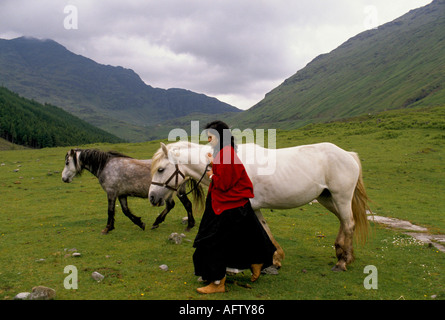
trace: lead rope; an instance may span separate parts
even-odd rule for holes
[[[197,184],[188,192],[183,194],[179,194],[178,192],[178,197],[182,197],[181,198],[188,195],[189,194],[197,188],[203,179],[205,175],[207,172],[209,165],[210,167],[210,162],[209,164],[207,164],[203,173]]]

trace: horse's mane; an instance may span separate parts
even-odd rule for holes
[[[167,156],[163,150],[162,148],[159,148],[152,158],[151,171],[152,176],[156,173],[159,168],[160,164],[160,163],[163,159],[167,158]],[[168,150],[169,150],[173,147],[180,148],[189,148],[191,144],[190,142],[186,141],[177,141],[179,142],[168,144],[166,145],[167,149]]]
[[[109,161],[114,158],[132,158],[116,151],[109,151],[105,152],[100,150],[94,149],[75,149],[75,151],[80,151],[78,162],[75,168],[79,168],[79,173],[85,165],[89,166],[90,172],[95,175],[98,176],[102,171]]]
[[[158,170],[160,163],[166,156],[161,147],[153,156],[152,158],[151,171],[151,172],[152,177],[157,170]]]

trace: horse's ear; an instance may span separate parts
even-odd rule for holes
[[[168,156],[168,151],[167,146],[163,143],[161,142],[160,144],[162,149],[166,156]]]

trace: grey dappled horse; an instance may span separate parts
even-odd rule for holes
[[[67,152],[65,159],[65,167],[62,173],[62,182],[70,183],[74,177],[81,174],[84,169],[86,169],[98,178],[100,184],[107,194],[108,202],[108,220],[105,229],[101,232],[105,234],[114,229],[114,220],[116,199],[119,199],[123,213],[136,225],[145,231],[145,225],[140,218],[132,214],[127,203],[127,197],[131,197],[148,198],[148,192],[151,182],[151,160],[139,160],[113,151],[105,152],[94,149],[72,149]],[[188,225],[186,230],[190,230],[196,224],[192,212],[192,205],[185,193],[186,184],[182,184],[178,190],[177,195],[187,211],[188,219]],[[166,201],[166,207],[157,218],[151,229],[157,228],[171,210],[175,205],[172,195]],[[195,192],[199,192],[197,187]]]

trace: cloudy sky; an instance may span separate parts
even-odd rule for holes
[[[320,54],[329,52],[358,33],[390,21],[413,9],[429,4],[430,0],[224,0],[21,0],[0,0],[0,38],[7,39],[24,36],[55,40],[70,50],[101,63],[133,69],[150,86],[162,88],[182,88],[209,95],[242,109],[248,109],[261,100],[265,94],[277,86]]]

